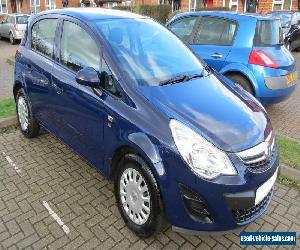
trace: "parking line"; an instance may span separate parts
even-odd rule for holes
[[[21,171],[18,167],[8,155],[7,156],[5,152],[2,152],[3,155],[7,161],[15,170],[19,175],[21,172]]]
[[[63,231],[67,234],[71,231],[70,230],[64,223],[58,215],[52,210],[47,201],[42,201],[42,202],[44,206],[48,211],[49,213],[56,222],[62,227]]]

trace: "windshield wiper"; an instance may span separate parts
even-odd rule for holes
[[[192,79],[197,78],[203,77],[203,74],[194,74],[192,75],[179,75],[164,81],[162,81],[158,84],[161,86],[177,83],[182,82],[188,81]]]
[[[176,76],[164,81],[161,81],[159,84],[160,86],[172,84],[179,82],[183,82],[189,79],[187,75],[178,75],[180,76]]]

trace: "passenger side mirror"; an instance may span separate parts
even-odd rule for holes
[[[78,83],[82,85],[91,87],[95,88],[99,88],[100,86],[100,80],[98,72],[93,68],[91,67],[87,67],[78,71],[75,78],[77,82]]]

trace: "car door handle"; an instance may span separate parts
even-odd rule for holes
[[[63,92],[63,88],[59,87],[57,84],[53,83],[52,85],[55,90],[57,93],[57,94],[61,94]]]
[[[217,59],[218,59],[223,57],[223,55],[218,53],[215,53],[210,56]]]
[[[107,117],[108,123],[108,127],[111,127],[113,122],[114,122],[114,117],[113,117],[109,115]]]

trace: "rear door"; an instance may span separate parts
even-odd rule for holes
[[[218,71],[222,68],[227,56],[231,50],[234,40],[237,29],[237,24],[235,21],[218,17],[208,16],[203,16],[200,20],[199,24],[196,30],[192,41],[190,46],[194,52],[202,58],[207,64],[213,68]]]
[[[1,32],[2,36],[8,38],[9,36],[9,26],[10,16],[8,15],[6,15],[3,21],[2,28],[1,27]]]
[[[51,91],[51,76],[53,68],[54,41],[58,20],[57,18],[44,18],[36,20],[28,29],[29,36],[27,40],[27,48],[22,48],[21,52],[23,57],[24,67],[24,73],[25,81],[27,86],[26,89],[31,102],[32,109],[35,116],[41,123],[51,130],[53,126],[53,120],[51,116],[48,103],[49,103]]]

